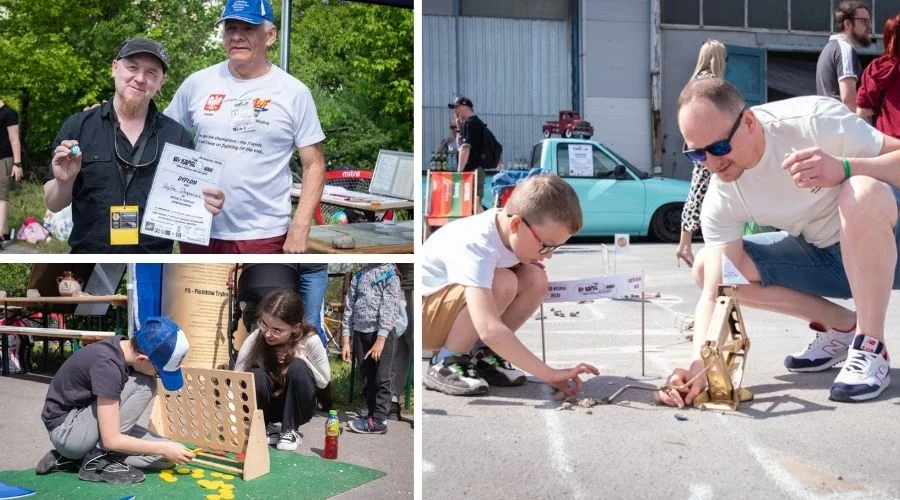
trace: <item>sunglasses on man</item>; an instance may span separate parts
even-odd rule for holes
[[[693,162],[700,163],[706,161],[706,153],[719,157],[727,155],[732,152],[732,146],[730,142],[740,125],[742,117],[748,108],[744,107],[739,114],[734,123],[728,135],[725,139],[721,140],[702,148],[688,149],[685,141],[683,147],[683,154]]]

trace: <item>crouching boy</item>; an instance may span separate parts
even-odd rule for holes
[[[424,377],[424,387],[452,395],[474,395],[487,393],[489,385],[507,386],[524,384],[526,376],[513,365],[551,384],[569,395],[577,393],[582,385],[580,374],[598,374],[597,368],[585,363],[570,368],[554,369],[545,364],[518,340],[515,333],[540,305],[547,290],[548,278],[541,262],[581,229],[583,221],[578,198],[571,186],[557,176],[543,175],[529,178],[517,186],[503,209],[491,209],[477,215],[452,222],[434,233],[422,246],[423,262],[423,348],[440,349]]]
[[[50,384],[41,417],[48,431],[53,449],[42,458],[35,470],[39,475],[57,471],[79,471],[79,479],[116,484],[128,484],[142,481],[145,475],[140,469],[160,469],[192,460],[195,456],[183,445],[155,435],[135,424],[155,396],[157,375],[167,391],[181,390],[183,379],[180,366],[189,348],[186,334],[168,318],[152,317],[129,339],[112,337],[81,349],[64,362]]]

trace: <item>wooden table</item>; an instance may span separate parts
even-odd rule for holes
[[[9,375],[9,348],[7,335],[13,334],[66,339],[72,339],[113,336],[115,332],[107,332],[55,329],[46,328],[49,314],[49,306],[55,305],[101,304],[106,303],[116,306],[127,306],[128,297],[124,295],[106,295],[100,296],[84,295],[65,297],[54,296],[40,297],[0,297],[4,310],[4,317],[8,319],[10,305],[44,310],[42,317],[45,328],[36,328],[9,326],[0,325],[0,345],[2,345],[2,358],[0,358],[0,372],[4,376]],[[47,342],[45,340],[44,349],[45,367],[47,363]]]
[[[400,221],[393,224],[386,224],[382,222],[348,224],[318,225],[311,228],[309,236],[309,248],[311,252],[317,253],[340,254],[360,254],[413,253],[413,244],[414,226],[413,221]],[[351,236],[355,241],[356,247],[352,249],[337,249],[332,244],[332,239],[341,236]]]

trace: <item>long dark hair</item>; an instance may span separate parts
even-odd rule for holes
[[[264,334],[260,332],[251,348],[248,359],[253,360],[261,360],[263,369],[275,379],[275,387],[272,397],[277,397],[285,390],[285,381],[290,364],[295,358],[297,347],[301,342],[311,335],[316,334],[315,328],[305,321],[303,301],[299,294],[289,289],[281,289],[268,293],[258,304],[256,321],[260,320],[263,314],[268,314],[291,326],[292,330],[298,326],[291,334],[288,344],[290,348],[283,363],[279,363],[277,358],[276,349],[266,342]]]

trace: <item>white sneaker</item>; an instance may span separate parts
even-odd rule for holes
[[[890,362],[888,354],[883,342],[871,337],[863,335],[854,336],[853,343],[843,368],[836,378],[830,389],[830,399],[837,401],[852,402],[869,400],[878,397],[890,383]]]
[[[442,362],[431,365],[423,377],[423,382],[426,388],[450,395],[480,395],[488,392],[488,383],[476,374],[470,362],[468,355],[446,357]]]
[[[302,441],[302,440],[298,432],[294,430],[289,430],[289,431],[282,433],[278,439],[276,447],[278,450],[287,451],[293,451],[297,449]]]
[[[267,441],[270,446],[274,446],[277,445],[280,436],[281,424],[279,423],[271,423],[266,425],[266,429]]]
[[[841,332],[833,329],[827,330],[819,323],[813,322],[808,325],[815,336],[805,350],[786,356],[784,364],[789,371],[798,372],[815,372],[827,370],[839,363],[847,359],[847,352],[856,332],[855,328],[849,332]]]

